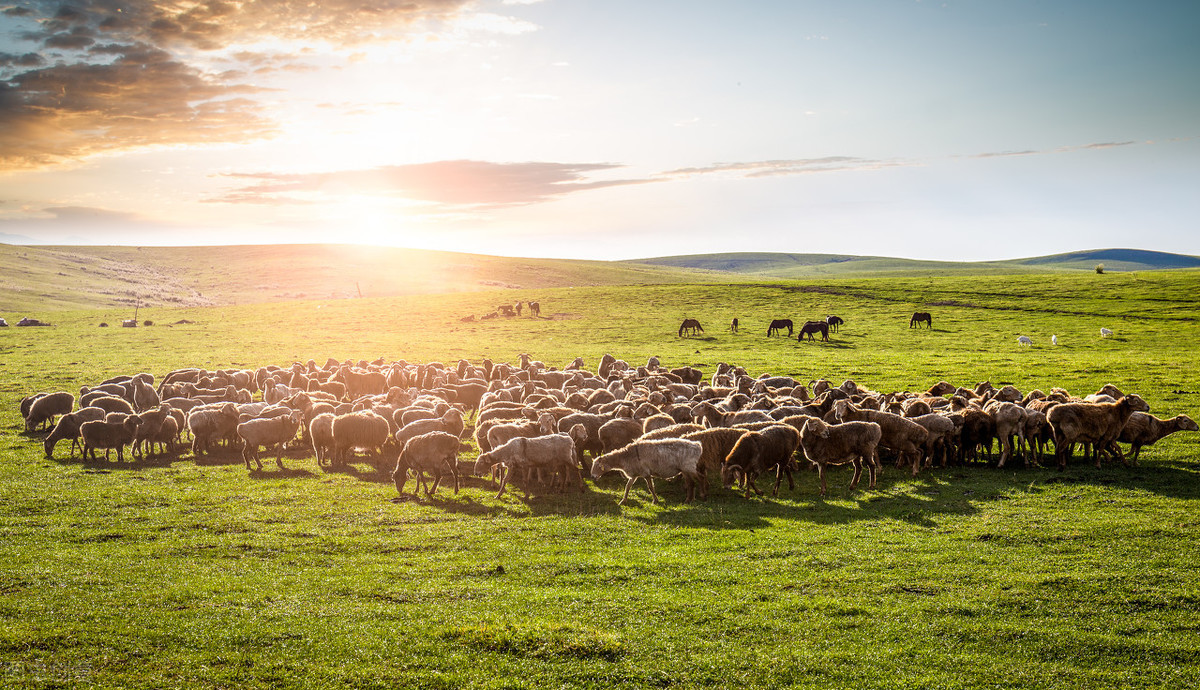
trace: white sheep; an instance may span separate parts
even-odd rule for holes
[[[1100,331],[1100,337],[1103,338],[1110,337],[1114,334],[1112,330],[1101,326]]]
[[[1028,336],[1020,335],[1017,340],[1020,345],[1025,346],[1032,346],[1032,340]]]
[[[1058,335],[1052,335],[1051,338],[1052,345],[1056,346],[1058,345],[1057,336]]]
[[[654,477],[669,478],[683,474],[686,494],[685,503],[694,499],[695,486],[702,480],[697,468],[704,448],[699,442],[682,439],[662,439],[651,441],[638,440],[620,449],[597,457],[592,464],[591,474],[595,478],[599,478],[609,471],[617,471],[629,478],[619,505],[623,505],[633,485],[639,478],[644,479],[652,497],[652,502],[657,503],[658,499],[653,482]]]

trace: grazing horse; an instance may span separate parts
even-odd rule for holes
[[[540,303],[535,301],[529,301],[528,305],[531,317],[540,318]]]
[[[770,337],[771,335],[778,334],[781,329],[786,327],[788,331],[788,337],[790,338],[793,334],[793,322],[789,319],[777,319],[772,320],[767,331],[767,336]]]
[[[522,301],[517,301],[514,306],[516,314],[519,318],[522,315],[523,305]]]
[[[739,319],[735,316],[730,323],[729,330],[733,333],[738,333],[739,323]]]
[[[691,335],[704,332],[699,320],[688,318],[683,321],[678,332],[678,336],[682,337],[686,331]]]
[[[839,331],[840,325],[844,324],[844,320],[839,317],[834,315],[831,315],[826,318],[826,322],[832,332],[836,333]]]
[[[930,313],[926,312],[915,312],[910,319],[910,328],[917,327],[922,323],[926,323],[930,329],[932,326],[932,318]]]
[[[818,332],[822,334],[822,340],[828,342],[828,337],[829,325],[824,321],[808,321],[799,330],[798,340],[803,340],[806,333],[810,340],[815,340],[814,334]]]

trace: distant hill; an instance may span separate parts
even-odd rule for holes
[[[631,260],[624,263],[734,273],[746,276],[789,278],[801,278],[832,275],[846,276],[888,273],[960,272],[991,273],[1033,272],[1071,270],[1094,270],[1097,264],[1103,264],[1106,271],[1137,271],[1200,267],[1200,257],[1138,249],[1103,249],[1010,260],[982,262],[959,262],[931,261],[884,257],[825,254],[753,253],[725,253],[659,257]]]
[[[301,299],[324,300],[362,296],[371,297],[508,288],[528,290],[527,299],[537,299],[536,290],[553,287],[728,281],[728,274],[706,274],[692,270],[601,261],[514,258],[397,248],[348,245],[283,245],[172,247],[21,246],[0,244],[0,317],[38,309],[87,309],[116,306],[196,306],[274,302]]]

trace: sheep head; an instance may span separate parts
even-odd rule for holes
[[[744,469],[739,465],[726,463],[722,468],[721,473],[722,483],[725,489],[731,488],[735,482],[739,480],[740,477],[744,475]]]
[[[1179,415],[1172,420],[1180,431],[1200,431],[1200,426],[1187,415]]]

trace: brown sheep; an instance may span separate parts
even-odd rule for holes
[[[228,402],[218,407],[204,407],[193,409],[187,416],[187,426],[193,437],[191,450],[194,456],[198,457],[203,453],[209,452],[213,442],[223,439],[231,439],[235,435],[239,417],[237,407],[234,403]]]
[[[899,454],[897,466],[902,466],[907,458],[913,465],[912,475],[916,476],[923,464],[923,450],[927,443],[929,433],[923,426],[903,417],[889,413],[857,408],[848,401],[838,401],[835,405],[836,416],[843,421],[873,422],[881,426],[882,436],[878,445],[893,450]]]
[[[392,477],[398,492],[402,495],[409,471],[413,472],[415,480],[414,495],[424,486],[427,497],[432,497],[444,476],[448,474],[453,478],[455,495],[459,492],[460,485],[457,466],[457,456],[460,440],[458,436],[446,432],[434,431],[410,438],[399,455]],[[429,472],[433,478],[431,484],[426,482],[424,472]]]
[[[80,427],[84,422],[104,419],[105,411],[99,408],[89,407],[61,416],[51,432],[42,443],[47,458],[53,458],[53,449],[59,440],[72,439],[71,457],[74,457],[75,448],[80,445]]]
[[[598,433],[602,447],[602,452],[606,453],[622,448],[643,435],[643,424],[636,419],[626,418],[619,418],[608,421],[599,428]]]
[[[705,428],[695,423],[678,423],[667,427],[663,427],[643,434],[640,438],[643,440],[651,440],[667,438],[680,438],[697,431],[701,431]]]
[[[25,419],[25,431],[29,432],[39,427],[52,427],[56,417],[70,413],[74,407],[75,398],[73,394],[62,391],[39,396],[31,402],[28,408],[28,413]]]
[[[748,431],[736,442],[723,463],[721,474],[724,487],[730,488],[736,480],[744,476],[746,485],[745,498],[749,498],[751,489],[757,494],[763,495],[754,483],[758,475],[774,468],[777,475],[772,495],[777,496],[779,486],[783,476],[787,476],[790,490],[794,490],[794,482],[791,469],[791,459],[800,444],[800,434],[794,427],[777,424],[759,431]]]
[[[123,462],[123,448],[133,442],[140,420],[137,416],[127,416],[120,421],[96,420],[85,422],[80,426],[80,434],[83,441],[83,457],[86,461],[90,455],[91,460],[96,460],[95,451],[98,447],[106,450],[106,461],[108,457],[108,450],[116,447],[118,454],[117,462]]]
[[[1059,471],[1065,470],[1072,443],[1091,443],[1096,467],[1101,467],[1101,452],[1112,452],[1112,444],[1118,438],[1130,416],[1135,412],[1149,412],[1149,406],[1137,394],[1130,394],[1113,403],[1064,403],[1051,408],[1046,415],[1054,434]]]
[[[1142,447],[1152,445],[1159,440],[1178,431],[1200,431],[1200,426],[1187,415],[1179,415],[1167,421],[1142,412],[1134,412],[1127,420],[1118,437],[1117,441],[1131,444],[1132,461],[1136,465]]]
[[[869,488],[875,488],[879,465],[877,448],[882,436],[882,429],[878,424],[871,422],[847,422],[840,424],[830,425],[818,419],[807,420],[800,432],[801,448],[806,458],[818,468],[822,497],[826,495],[825,466],[852,463],[855,472],[849,489],[855,489],[861,477],[863,462],[867,465],[869,473]]]
[[[686,495],[685,503],[694,499],[696,485],[700,480],[698,465],[703,448],[699,442],[682,439],[664,439],[651,441],[638,440],[618,450],[598,456],[592,464],[591,475],[597,479],[611,471],[618,471],[628,478],[623,496],[617,505],[623,505],[634,483],[640,478],[645,480],[654,503],[659,500],[653,484],[654,477],[667,478],[683,475]]]
[[[336,465],[344,465],[352,459],[354,449],[359,448],[371,451],[377,460],[383,456],[383,447],[389,437],[388,420],[369,409],[336,416],[332,423],[332,435],[334,443],[332,462]]]

